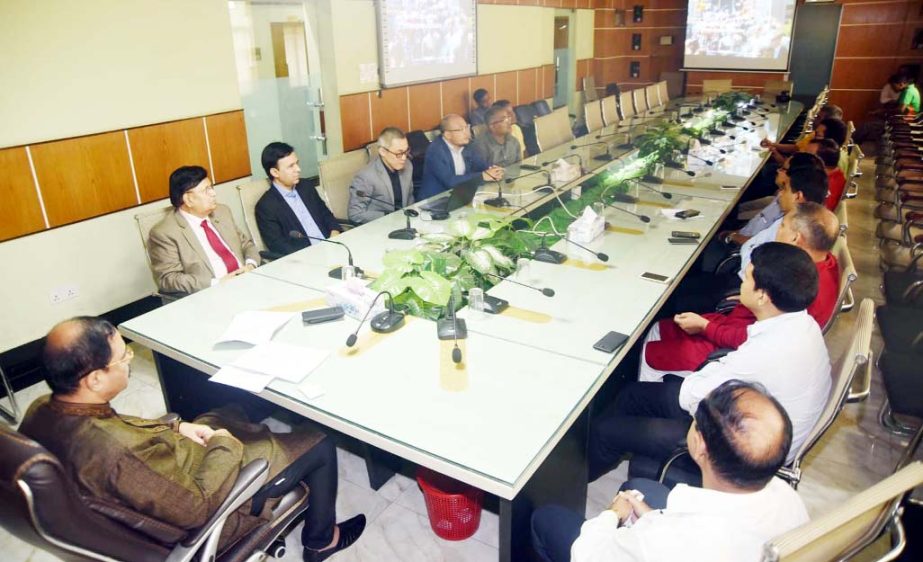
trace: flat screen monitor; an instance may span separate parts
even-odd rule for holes
[[[688,4],[684,58],[684,68],[689,69],[742,70],[787,71],[789,64],[796,0],[689,0]]]
[[[378,0],[378,28],[380,81],[385,88],[415,83],[433,81],[477,74],[477,0]]]

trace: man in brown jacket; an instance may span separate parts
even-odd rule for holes
[[[92,317],[79,317],[57,324],[47,336],[43,354],[45,376],[53,394],[35,400],[25,417],[19,431],[42,444],[58,457],[83,494],[117,504],[184,529],[197,529],[211,517],[229,493],[242,467],[258,457],[270,461],[270,481],[226,521],[219,542],[219,551],[225,549],[269,517],[273,502],[303,481],[310,488],[310,502],[302,535],[305,561],[322,560],[354,543],[366,526],[363,514],[336,525],[337,461],[334,443],[319,432],[300,427],[287,434],[271,434],[265,426],[251,423],[230,408],[206,414],[193,423],[180,421],[170,426],[159,421],[118,415],[108,403],[127,387],[133,353],[110,322]]]
[[[199,166],[182,166],[170,175],[170,198],[175,211],[169,214],[150,231],[148,249],[151,263],[156,275],[160,290],[165,293],[190,294],[254,269],[259,265],[260,258],[258,250],[250,238],[237,227],[227,206],[217,204],[215,191],[205,169]]]

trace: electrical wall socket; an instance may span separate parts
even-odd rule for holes
[[[76,285],[63,285],[65,286],[60,286],[53,289],[50,294],[50,302],[53,304],[59,304],[65,301],[73,299],[79,296],[79,287]]]

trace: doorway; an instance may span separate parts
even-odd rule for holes
[[[554,55],[555,81],[553,107],[558,108],[572,103],[572,94],[575,90],[576,66],[574,43],[574,24],[572,11],[557,10],[554,19]]]
[[[317,42],[311,28],[313,4],[307,0],[258,0],[228,0],[239,85],[245,120],[252,172],[255,177],[265,177],[260,160],[261,151],[269,142],[280,141],[293,145],[299,157],[303,178],[318,175],[318,162],[326,153],[324,125],[324,104],[322,96]]]

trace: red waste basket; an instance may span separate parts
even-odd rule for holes
[[[431,526],[436,535],[444,539],[455,541],[467,539],[477,531],[481,516],[482,491],[425,468],[419,468],[417,475],[417,481],[423,493]]]

